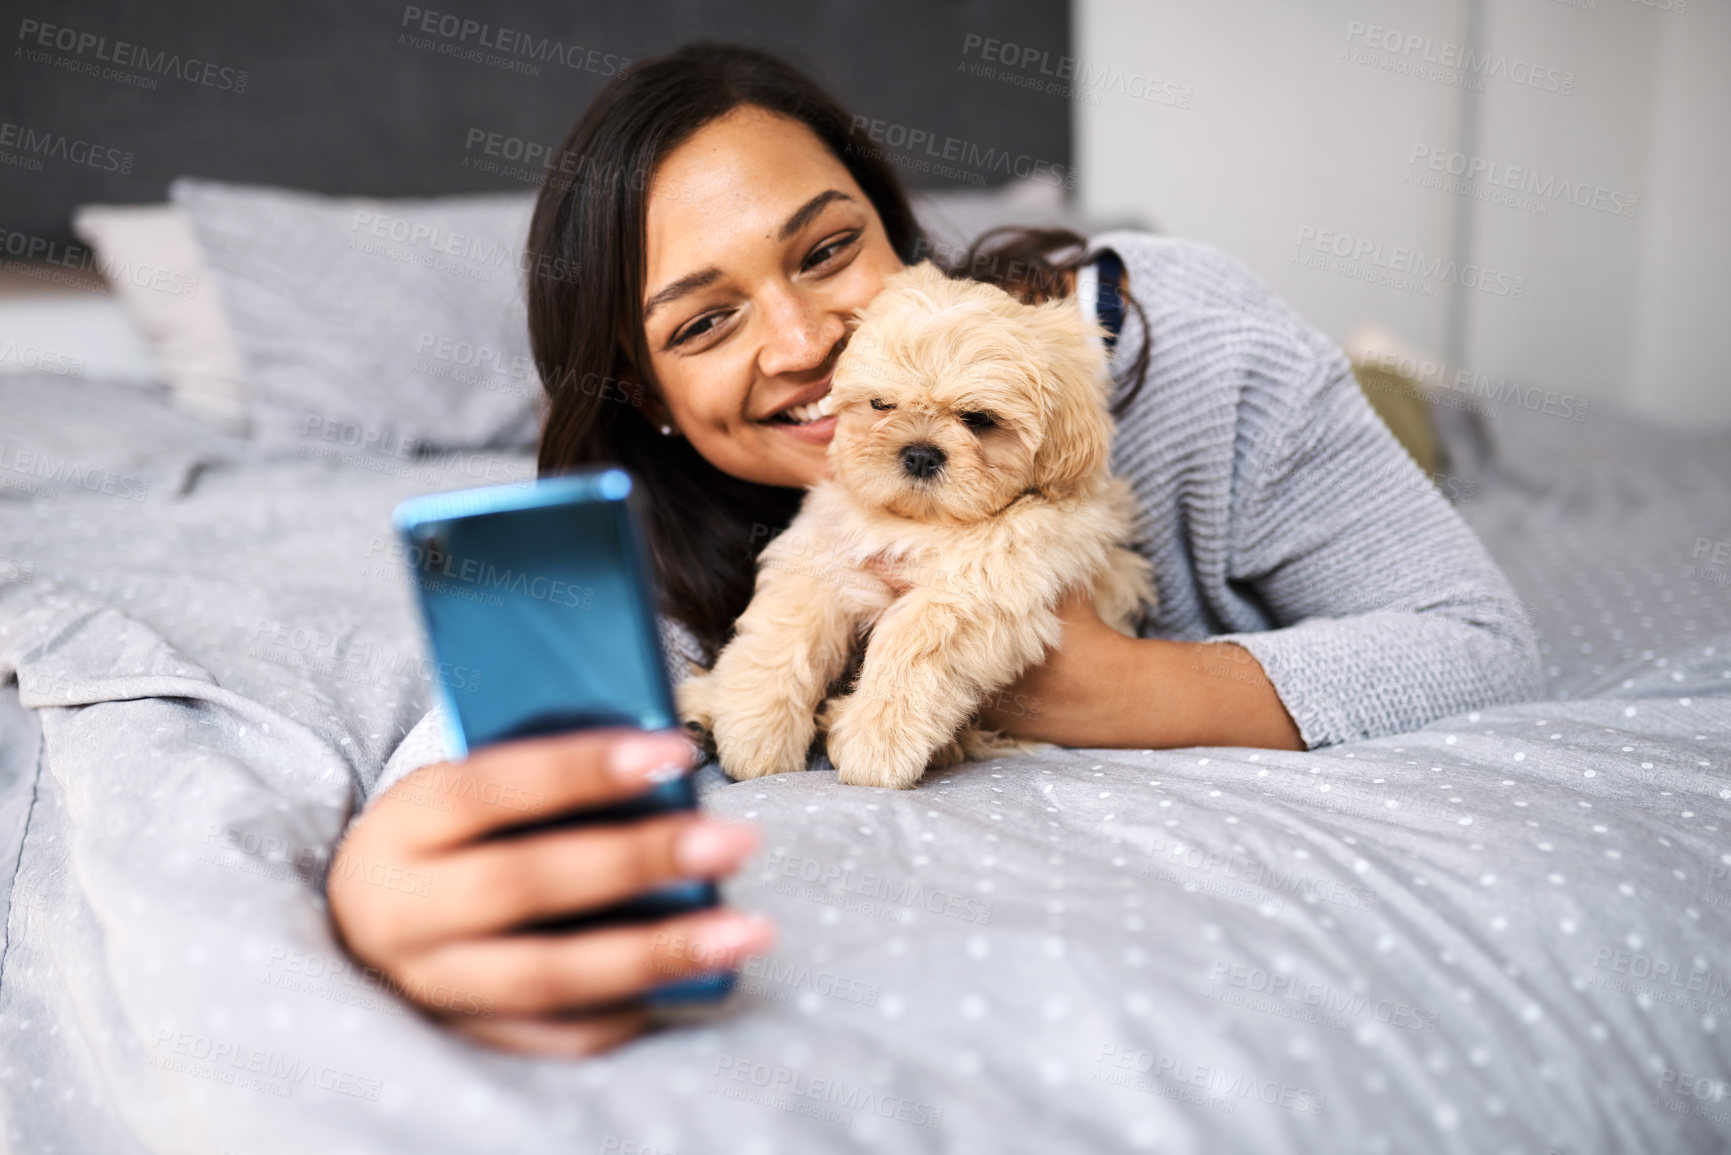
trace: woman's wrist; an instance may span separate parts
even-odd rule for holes
[[[1121,712],[1129,726],[1140,721],[1139,732],[1120,735],[1142,738],[1146,744],[1166,747],[1229,746],[1305,750],[1301,734],[1259,662],[1249,651],[1236,644],[1124,638],[1129,653],[1122,659],[1121,684],[1134,687],[1145,710]]]

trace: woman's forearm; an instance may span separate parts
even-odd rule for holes
[[[1206,643],[1130,638],[1107,629],[1090,638],[1088,671],[1066,670],[1066,676],[1042,680],[1037,693],[1018,704],[1001,702],[985,720],[1020,736],[1074,747],[1155,748],[1230,746],[1304,750],[1298,729],[1257,660],[1246,649],[1230,643]]]
[[[1246,648],[1230,643],[1185,642],[1130,637],[1105,625],[1085,591],[1072,591],[1058,609],[1064,627],[1061,644],[1009,686],[987,700],[977,718],[980,725],[1018,737],[1078,748],[1178,748],[1196,746],[1230,746],[1304,750],[1299,731],[1258,661]]]

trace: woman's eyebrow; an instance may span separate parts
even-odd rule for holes
[[[722,275],[720,269],[712,266],[680,278],[655,293],[645,304],[644,317],[645,322],[658,306],[711,284]],[[828,189],[816,195],[789,216],[778,231],[778,241],[787,241],[802,229],[826,206],[834,200],[854,201],[850,195],[837,189]]]
[[[721,277],[721,270],[712,266],[706,269],[686,275],[658,291],[645,305],[644,320],[646,321],[657,307],[686,294],[709,285]]]
[[[837,189],[829,189],[816,195],[797,210],[785,221],[778,233],[778,240],[786,241],[795,235],[808,224],[826,205],[835,200],[854,200],[851,196]]]

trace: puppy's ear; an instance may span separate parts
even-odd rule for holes
[[[1083,482],[1108,470],[1115,427],[1106,406],[1108,369],[1104,348],[1071,300],[1059,299],[1040,306],[1025,319],[1043,360],[1041,378],[1046,393],[1044,434],[1034,460],[1035,485],[1049,494],[1060,497],[1073,491]]]

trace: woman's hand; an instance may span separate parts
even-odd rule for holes
[[[991,698],[977,716],[978,724],[1019,738],[1080,747],[1104,745],[1096,740],[1097,722],[1109,713],[1115,696],[1109,671],[1125,658],[1117,644],[1130,640],[1105,624],[1099,616],[1090,593],[1076,586],[1056,608],[1064,627],[1060,645],[1049,653],[1044,663],[1027,669],[1020,678]]]
[[[1064,627],[1058,648],[989,700],[976,716],[976,724],[1021,738],[1078,748],[1230,746],[1304,750],[1302,736],[1258,661],[1246,649],[1231,643],[1182,642],[1128,637],[1103,623],[1088,592],[1076,587],[1057,608]]]
[[[507,838],[488,838],[516,825],[631,798],[691,766],[694,749],[682,735],[610,729],[502,744],[474,752],[468,759],[417,770],[376,800],[337,849],[326,883],[331,913],[343,940],[358,958],[382,971],[410,999],[465,1034],[497,1046],[541,1055],[582,1056],[615,1046],[647,1026],[647,1009],[632,1000],[650,988],[706,971],[729,969],[771,945],[774,930],[764,918],[721,907],[648,925],[607,926],[568,933],[512,933],[526,923],[595,910],[671,881],[729,874],[756,848],[755,829],[684,812],[618,825],[549,829]]]

